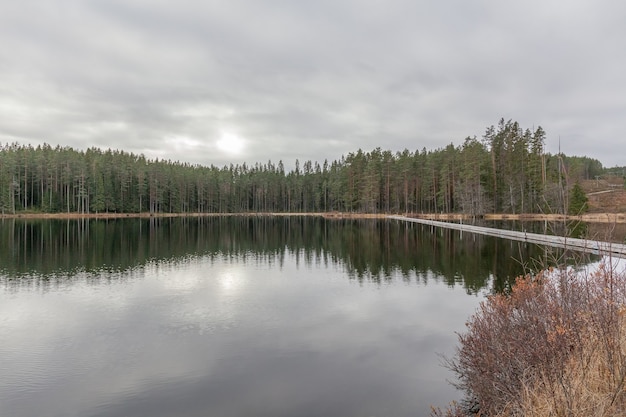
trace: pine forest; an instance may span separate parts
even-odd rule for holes
[[[282,161],[217,167],[196,165],[166,160],[155,160],[118,150],[92,148],[84,151],[63,147],[0,144],[0,210],[2,214],[25,212],[71,213],[192,213],[304,212],[427,213],[463,213],[477,215],[493,212],[516,213],[564,212],[570,191],[578,181],[594,178],[604,173],[603,165],[595,159],[545,153],[545,131],[539,126],[533,131],[521,128],[517,122],[502,120],[497,125],[488,127],[482,138],[469,137],[459,146],[449,145],[441,149],[394,152],[378,148],[370,151],[357,150],[333,161],[295,161],[295,168],[286,170]]]

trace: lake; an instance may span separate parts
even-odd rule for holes
[[[281,217],[219,217],[199,218],[92,220],[0,220],[0,416],[111,416],[428,416],[431,405],[441,406],[462,396],[446,381],[454,377],[442,364],[441,355],[453,356],[458,332],[486,294],[507,288],[514,277],[555,256],[538,246],[388,220],[325,220],[321,218]]]

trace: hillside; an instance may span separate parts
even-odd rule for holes
[[[622,213],[626,212],[626,190],[624,187],[624,179],[620,177],[615,176],[613,177],[608,177],[595,180],[585,180],[581,184],[589,199],[589,211],[593,213]]]

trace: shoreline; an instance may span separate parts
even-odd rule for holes
[[[477,216],[466,214],[455,213],[443,214],[432,213],[428,214],[420,213],[401,213],[397,214],[383,213],[326,212],[308,212],[300,213],[294,212],[284,213],[268,212],[232,213],[153,213],[143,212],[141,213],[30,213],[0,214],[0,219],[107,219],[136,218],[215,217],[231,216],[236,217],[261,217],[265,216],[280,217],[323,217],[327,219],[384,219],[394,215],[403,215],[407,217],[429,220],[456,221],[469,221],[478,219],[492,221],[578,221],[588,223],[626,223],[626,213],[588,213],[576,216],[557,214],[486,214]]]

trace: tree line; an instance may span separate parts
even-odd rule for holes
[[[84,151],[60,146],[40,145],[0,144],[0,209],[3,214],[29,211],[58,213],[63,212],[95,213],[114,212],[186,213],[275,212],[366,212],[370,213],[459,212],[478,215],[490,212],[515,213],[566,212],[569,191],[577,181],[594,178],[603,174],[604,168],[597,159],[545,153],[545,131],[539,126],[534,131],[522,129],[517,122],[501,119],[497,125],[488,127],[482,138],[467,137],[461,146],[450,145],[437,149],[394,152],[377,148],[368,152],[359,149],[331,162],[295,161],[295,168],[286,171],[283,161],[218,167],[195,165],[168,160],[148,159],[144,156],[118,150],[91,148]]]

